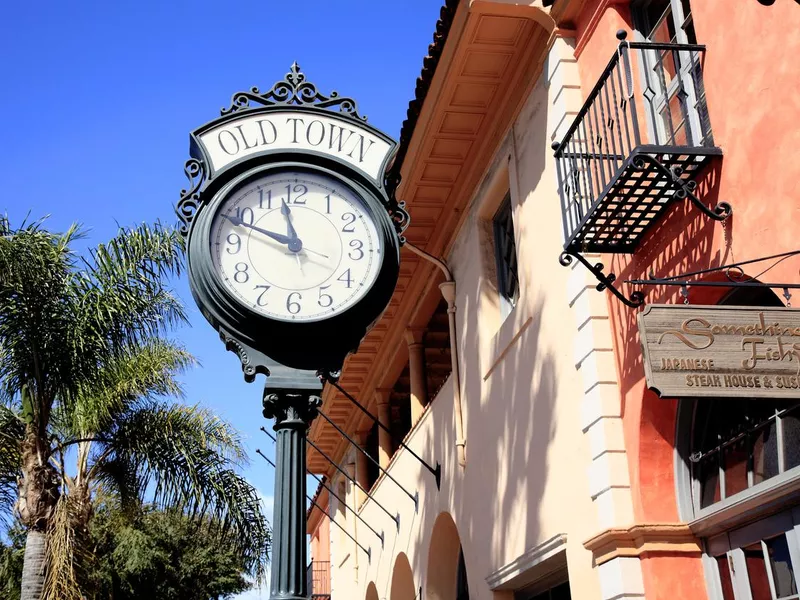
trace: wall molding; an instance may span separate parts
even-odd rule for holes
[[[607,529],[584,542],[584,547],[593,552],[595,564],[600,565],[619,557],[641,557],[646,554],[659,553],[681,554],[697,556],[702,556],[702,548],[700,540],[695,537],[689,525],[684,523],[650,523],[634,525],[626,528],[614,527]]]
[[[566,554],[567,534],[557,534],[549,539],[527,550],[521,555],[488,575],[485,579],[491,590],[509,589],[508,587],[517,581],[521,576],[526,575],[530,581],[534,581],[549,574],[552,570],[547,568],[542,564],[563,553],[566,561]]]
[[[575,55],[575,59],[579,58],[589,40],[591,39],[603,15],[607,9],[613,6],[622,6],[629,5],[630,0],[602,0],[598,5],[591,17],[585,30],[581,32],[580,36],[576,38]]]

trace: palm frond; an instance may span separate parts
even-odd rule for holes
[[[72,512],[68,496],[62,496],[57,503],[47,534],[47,570],[42,600],[82,600],[83,597],[79,588],[76,572],[76,565],[81,549],[73,524]]]
[[[171,326],[187,319],[181,303],[166,286],[166,281],[170,275],[179,275],[183,267],[184,240],[175,229],[164,227],[157,223],[151,226],[144,223],[136,228],[121,228],[117,236],[107,243],[98,245],[84,261],[85,268],[76,282],[82,296],[80,336],[75,339],[78,348],[90,347],[99,342],[110,351],[124,347],[132,340],[139,343],[150,337],[162,334]]]
[[[14,397],[26,383],[37,400],[51,398],[60,378],[69,372],[69,354],[65,341],[70,333],[72,318],[72,279],[77,257],[69,250],[69,244],[82,234],[76,225],[61,235],[44,230],[41,220],[13,230],[5,217],[0,226],[0,351],[3,359],[0,363],[0,383],[5,401]]]
[[[103,470],[106,483],[116,485],[122,481],[126,495],[136,488],[141,499],[146,491],[152,492],[152,503],[162,508],[175,508],[197,517],[212,517],[218,520],[234,546],[245,556],[254,575],[263,575],[266,564],[269,541],[269,530],[257,491],[233,469],[236,463],[244,461],[245,455],[238,436],[230,426],[207,410],[195,407],[145,402],[119,419],[107,447],[113,450],[108,467]]]
[[[124,411],[134,402],[141,399],[154,399],[160,396],[183,397],[183,388],[176,377],[196,362],[194,357],[183,348],[168,340],[153,338],[139,346],[112,357],[99,371],[94,379],[81,383],[75,394],[75,400],[69,410],[69,427],[74,437],[80,438],[96,432],[102,432],[110,428],[112,419]]]
[[[20,445],[24,435],[24,424],[15,412],[4,406],[0,405],[0,521],[10,521],[11,509],[17,497],[17,480],[20,475],[21,464]]]

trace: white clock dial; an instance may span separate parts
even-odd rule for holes
[[[214,218],[211,233],[211,252],[216,270],[224,285],[243,303],[256,312],[277,319],[291,321],[311,321],[325,319],[352,306],[369,290],[379,273],[383,249],[382,240],[363,201],[347,186],[328,176],[302,172],[283,172],[255,179],[236,189],[222,202]]]

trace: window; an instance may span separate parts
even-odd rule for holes
[[[800,403],[793,401],[739,398],[725,399],[707,399],[695,400],[696,404],[690,460],[693,479],[693,500],[695,512],[769,480],[800,465]]]
[[[507,315],[516,304],[519,294],[519,290],[517,266],[517,257],[510,194],[507,193],[493,219],[493,229],[495,245],[495,252],[498,290],[502,298],[506,301],[505,314]]]
[[[707,562],[713,578],[712,587],[712,599],[733,600],[745,598],[755,600],[798,600],[798,581],[800,577],[800,512],[796,509],[769,517],[709,540],[708,546],[711,557]]]
[[[548,584],[535,584],[524,590],[515,592],[514,600],[571,600],[571,596],[569,582],[562,580],[567,574],[559,574],[560,583],[554,585],[553,583]],[[548,586],[544,589],[544,585]]]
[[[678,145],[701,146],[713,145],[701,73],[700,52],[661,47],[643,53],[643,67],[647,87],[643,93],[649,102],[648,122],[655,143],[666,145]],[[698,44],[689,0],[642,0],[633,4],[632,9],[635,26],[642,38],[655,44]]]

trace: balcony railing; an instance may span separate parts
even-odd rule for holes
[[[331,595],[330,582],[330,562],[326,561],[311,561],[307,568],[307,588],[311,598],[320,599],[329,599]]]
[[[705,47],[698,45],[626,42],[624,32],[619,33],[620,44],[562,141],[554,144],[562,209],[566,254],[591,252],[633,253],[645,234],[674,200],[688,198],[710,217],[720,220],[728,215],[731,209],[724,202],[710,210],[693,195],[695,177],[710,159],[722,153],[714,146],[702,78],[702,66]]]

